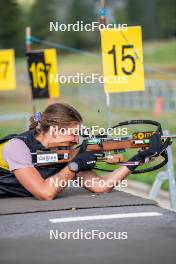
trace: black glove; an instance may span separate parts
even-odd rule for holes
[[[150,158],[159,156],[162,151],[163,147],[162,140],[161,141],[161,136],[158,132],[157,134],[153,134],[150,139],[149,148],[145,150],[141,151],[136,155],[132,157],[129,161],[130,162],[146,162],[144,161],[148,158],[149,160]],[[134,171],[139,165],[139,164],[137,165],[127,165],[128,169],[132,171]]]
[[[69,169],[75,172],[83,171],[88,170],[92,170],[94,167],[96,163],[96,157],[93,153],[89,151],[85,151],[85,152],[78,154],[68,165]]]

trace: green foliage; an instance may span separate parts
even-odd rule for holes
[[[13,48],[15,49],[17,54],[19,54],[23,49],[22,40],[22,36],[24,39],[24,27],[23,14],[17,1],[13,0],[1,0],[0,3],[0,48]]]
[[[98,17],[94,14],[94,3],[95,2],[91,1],[71,0],[67,10],[66,23],[73,24],[78,22],[76,21],[83,21],[84,24],[89,23],[91,23],[95,21],[98,21]],[[89,32],[85,31],[75,32],[74,31],[64,32],[62,35],[63,42],[68,45],[77,48],[84,48],[84,47],[88,48],[94,46],[94,47],[98,45],[99,37],[99,33],[97,30],[94,32]]]
[[[40,0],[29,1],[7,0],[0,0],[0,48],[14,48],[17,54],[21,55],[24,54],[25,42],[25,26],[31,26],[32,30],[32,35],[42,39],[46,39],[72,47],[82,49],[97,48],[100,44],[100,35],[98,31],[92,32],[76,32],[72,31],[56,32],[50,32],[49,27],[49,23],[50,21],[68,24],[83,21],[84,24],[99,20],[96,8],[98,7],[98,0],[68,0],[62,1],[52,0],[48,1]],[[115,21],[116,23],[132,25],[141,25],[143,29],[143,35],[144,39],[169,38],[173,38],[176,34],[176,15],[175,17],[176,4],[175,0],[126,0],[118,4],[113,1],[107,1],[106,5],[107,9],[111,9],[114,14]],[[35,46],[39,49],[39,45]]]
[[[47,38],[47,37],[52,35],[52,34],[49,30],[49,23],[51,20],[52,22],[55,17],[55,13],[56,1],[54,0],[46,1],[40,0],[36,0],[29,10],[28,19],[28,23],[32,30],[32,35],[33,35],[39,38]]]
[[[168,38],[174,37],[176,33],[176,18],[175,14],[176,6],[176,1],[174,0],[167,0],[169,1],[161,0],[147,0],[149,1],[141,0],[128,0],[127,3],[126,7],[124,9],[125,13],[124,16],[125,18],[127,14],[129,26],[130,25],[141,25],[143,29],[143,36],[145,39]],[[118,16],[118,11],[117,9],[117,15],[115,16]]]
[[[167,38],[171,37],[176,36],[176,1],[174,0],[156,0],[156,5],[158,8],[156,9],[157,23],[157,30],[158,28],[157,35],[159,37],[163,37]]]

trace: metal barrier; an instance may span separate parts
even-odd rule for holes
[[[160,80],[162,81],[154,80],[146,80],[145,83],[145,91],[139,92],[129,92],[125,93],[113,94],[113,96],[111,96],[111,106],[113,106],[117,105],[132,109],[138,109],[149,110],[154,109],[156,101],[158,97],[162,97],[163,99],[163,111],[176,111],[176,82],[174,81],[168,81]]]
[[[149,196],[150,199],[155,199],[159,192],[163,182],[166,180],[168,180],[169,184],[170,205],[172,209],[175,209],[176,211],[176,185],[174,173],[173,158],[172,152],[172,148],[170,145],[167,149],[168,153],[168,162],[166,166],[166,170],[158,173],[151,189]],[[164,135],[168,136],[170,134],[169,131],[164,131]]]
[[[145,91],[139,92],[135,92],[117,93],[109,94],[110,100],[110,105],[113,109],[113,107],[120,107],[137,110],[149,110],[154,109],[156,102],[157,98],[162,97],[163,99],[163,112],[172,111],[176,111],[176,81],[154,80],[145,80]],[[73,92],[73,96],[77,96],[77,99],[81,102],[86,101],[87,99],[93,103],[96,102],[101,100],[102,103],[105,103],[105,96],[103,86],[103,84],[97,83],[92,84],[83,84],[76,86],[74,84]],[[67,88],[63,89],[63,94],[65,93]],[[72,92],[72,88],[69,87],[69,92]],[[76,88],[78,90],[76,93]]]

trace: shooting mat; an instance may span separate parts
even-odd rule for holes
[[[36,212],[43,212],[65,210],[81,209],[94,208],[114,207],[127,206],[135,206],[150,205],[154,205],[158,204],[155,201],[135,196],[125,192],[114,190],[110,193],[99,194],[95,194],[88,191],[83,188],[79,188],[69,187],[59,194],[57,198],[51,201],[39,201],[32,197],[22,198],[4,198],[0,199],[0,215],[11,214],[29,213]]]

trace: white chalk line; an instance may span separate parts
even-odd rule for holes
[[[59,218],[49,219],[50,222],[55,223],[66,223],[71,222],[86,221],[101,220],[118,219],[124,218],[147,217],[162,216],[162,214],[157,212],[141,212],[137,213],[129,213],[119,214],[101,215],[94,215],[73,217]]]

